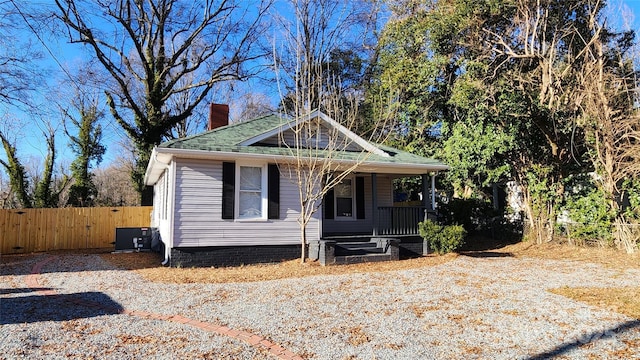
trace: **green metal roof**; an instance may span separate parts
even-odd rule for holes
[[[159,148],[208,151],[213,152],[234,152],[246,154],[258,154],[278,156],[291,156],[293,150],[285,147],[253,145],[239,145],[243,142],[286,125],[288,121],[280,116],[273,114],[242,122],[235,123],[196,135],[180,139],[173,140],[160,144]],[[334,153],[330,155],[328,151],[318,151],[313,153],[313,157],[320,156],[329,157],[339,160],[362,160],[366,155],[366,162],[374,162],[382,164],[387,163],[417,164],[443,166],[444,164],[435,159],[431,159],[416,155],[389,146],[378,144],[372,144],[391,156],[386,157],[371,153],[364,155],[360,152],[342,151],[338,154]],[[312,154],[312,150],[308,150],[307,154]]]

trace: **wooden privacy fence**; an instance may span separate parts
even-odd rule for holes
[[[150,223],[152,207],[110,207],[76,208],[6,209],[0,209],[0,254],[11,254],[69,249],[83,249],[112,247],[115,240],[115,229],[122,227],[149,227]]]

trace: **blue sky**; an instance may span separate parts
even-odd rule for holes
[[[611,15],[610,17],[611,21],[618,22],[620,26],[626,26],[637,31],[640,29],[640,0],[610,0],[608,3]],[[631,23],[626,24],[625,16],[629,15]],[[629,10],[632,14],[627,14]]]
[[[47,153],[40,127],[36,122],[30,122],[26,115],[13,111],[14,115],[20,118],[19,122],[22,126],[17,144],[19,154],[21,158],[32,157],[34,163],[42,162]],[[54,72],[60,72],[60,65],[70,68],[74,67],[77,59],[91,54],[83,53],[79,46],[71,46],[65,43],[63,38],[58,39],[46,39],[48,49],[42,48],[44,55],[43,64]],[[640,32],[640,0],[610,0],[608,12],[610,24],[617,28],[630,28]],[[119,155],[122,150],[118,144],[124,136],[123,132],[108,113],[103,121],[104,133],[103,142],[107,147],[107,153],[103,165],[107,164]],[[66,144],[67,140],[60,125],[57,138],[59,166],[61,161],[64,166],[68,167],[74,156]],[[40,94],[41,98],[46,98],[53,94]],[[213,99],[221,102],[229,99]],[[0,156],[4,158],[4,152],[0,150]],[[273,97],[274,93],[269,95]]]

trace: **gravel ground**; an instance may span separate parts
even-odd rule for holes
[[[269,339],[308,359],[525,359],[557,357],[574,359],[597,358],[640,358],[640,321],[603,309],[589,306],[545,291],[557,287],[606,287],[639,286],[640,270],[613,270],[598,265],[579,262],[503,257],[478,258],[462,256],[442,265],[395,272],[312,277],[248,283],[218,284],[165,284],[148,282],[134,272],[115,269],[96,255],[62,255],[43,267],[42,286],[54,289],[61,295],[55,298],[39,296],[24,284],[32,266],[48,256],[39,255],[3,265],[0,286],[0,358],[81,358],[122,359],[146,357],[174,359],[192,358],[267,359],[269,354],[242,341],[168,321],[152,320],[71,305],[64,299],[77,297],[117,307],[169,315],[175,314],[251,332]]]

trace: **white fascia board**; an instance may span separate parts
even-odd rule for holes
[[[153,150],[155,154],[152,158],[160,169],[157,176],[159,177],[166,166],[175,158],[182,158],[231,161],[246,160],[271,161],[278,163],[295,163],[297,158],[292,155],[257,154],[185,149],[163,148],[157,148]],[[346,160],[342,160],[330,159],[336,163],[335,170],[338,171],[349,168],[357,164],[358,166],[355,172],[368,172],[397,174],[416,175],[449,170],[449,166],[442,164],[423,164],[401,163],[391,163],[370,161]],[[146,183],[153,179],[154,171],[149,172],[149,169],[145,178]]]
[[[150,185],[148,186],[154,185],[158,180],[162,172],[160,164],[155,160],[156,152],[155,146],[151,154],[149,162],[146,169],[143,181],[145,185]]]
[[[154,185],[159,179],[162,174],[168,167],[172,160],[172,155],[167,153],[160,153],[158,147],[154,147],[145,173],[144,180],[144,185]]]
[[[152,170],[156,165],[154,159],[157,152],[157,150],[156,152],[157,147],[154,147],[151,154],[149,164],[148,162],[147,167],[145,171],[145,175],[143,180],[145,184],[149,185],[148,182],[149,177],[150,179],[150,174]]]

